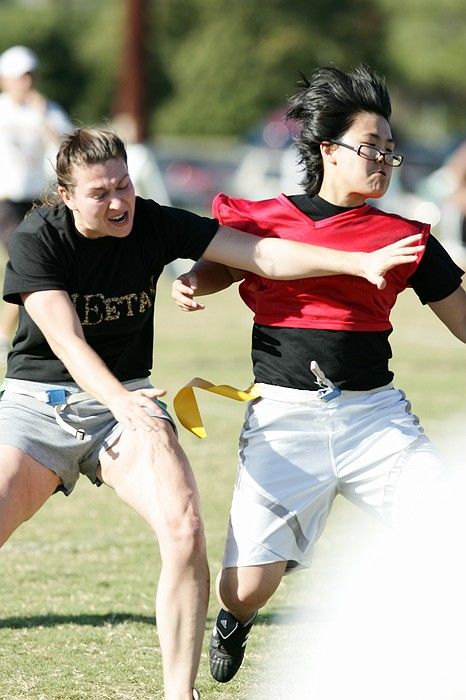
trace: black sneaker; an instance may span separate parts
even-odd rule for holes
[[[210,668],[211,674],[216,681],[223,683],[230,681],[235,675],[241,666],[243,659],[248,636],[257,615],[255,612],[254,617],[244,624],[238,621],[233,615],[221,608],[217,618],[210,642],[209,649]]]

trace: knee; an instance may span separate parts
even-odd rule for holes
[[[168,518],[166,525],[167,537],[175,546],[188,549],[194,552],[205,548],[205,539],[203,523],[200,515],[192,502],[190,502],[182,506],[178,514]]]
[[[257,610],[263,607],[268,601],[276,590],[278,583],[233,575],[225,573],[233,570],[224,570],[220,576],[218,584],[218,589],[219,597],[225,607],[232,611],[251,610]]]
[[[166,535],[159,538],[160,553],[165,566],[166,565],[172,566],[177,569],[181,569],[190,568],[197,569],[202,566],[207,569],[207,561],[205,537],[202,523],[199,517],[188,516],[177,520],[170,520],[167,524]]]
[[[194,498],[187,496],[170,512],[165,512],[162,516],[163,521],[157,532],[162,557],[184,564],[206,558],[206,544],[203,523]]]
[[[260,589],[250,590],[238,590],[236,591],[228,590],[220,594],[220,598],[226,608],[234,613],[237,611],[247,610],[249,611],[258,610],[265,606],[273,593]]]

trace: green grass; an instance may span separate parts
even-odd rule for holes
[[[83,478],[69,499],[57,494],[33,519],[18,530],[0,553],[0,700],[144,700],[162,697],[160,656],[155,627],[153,600],[159,569],[158,547],[145,523],[118,500],[110,488],[95,489]],[[246,387],[251,379],[249,355],[250,316],[233,289],[208,299],[206,312],[184,315],[170,302],[168,280],[162,280],[159,287],[154,383],[169,390],[169,405],[176,390],[196,374],[212,381]],[[399,330],[393,335],[395,383],[405,389],[429,434],[441,436],[442,420],[466,409],[464,347],[441,328],[440,323],[407,292],[401,299],[394,318]],[[219,567],[235,470],[236,441],[243,419],[243,405],[200,392],[199,399],[209,436],[203,442],[180,428],[180,438],[196,472],[202,497],[213,580]],[[242,672],[226,687],[213,683],[208,672],[206,635],[198,685],[206,699],[248,698],[256,683],[255,667],[262,659],[267,635],[290,634],[273,613],[293,610],[299,603],[293,589],[301,574],[288,578],[255,626]],[[320,576],[323,571],[336,572],[347,562],[348,541],[362,528],[367,529],[372,520],[339,500],[318,546],[309,594],[317,623],[326,595]],[[217,608],[213,589],[207,627],[209,631]],[[356,525],[348,535],[348,521]]]

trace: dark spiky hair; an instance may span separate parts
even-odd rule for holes
[[[309,80],[302,72],[297,91],[289,100],[286,116],[298,124],[299,132],[296,141],[300,162],[304,170],[303,186],[308,196],[313,196],[319,191],[323,176],[323,166],[320,148],[321,142],[337,140],[350,128],[359,112],[367,112],[379,114],[389,121],[391,114],[391,104],[384,78],[364,64],[360,64],[348,73],[334,66],[317,68]]]

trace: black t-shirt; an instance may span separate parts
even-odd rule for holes
[[[355,390],[367,390],[386,385],[394,378],[388,366],[392,354],[389,340],[390,330],[379,332],[323,330],[274,327],[254,324],[252,335],[252,357],[255,380],[263,383],[300,389],[316,390],[315,378],[310,369],[311,360],[315,360],[329,379],[342,389]],[[453,261],[435,237],[430,234],[421,263],[408,281],[423,304],[443,300],[460,286],[463,272]],[[305,195],[289,196],[294,205],[314,220],[320,220],[345,212],[347,208],[334,205],[317,196],[310,198]]]
[[[52,382],[73,381],[64,364],[53,354],[42,333],[26,312],[21,301],[20,293],[55,289],[67,291],[79,316],[86,340],[121,382],[148,376],[152,368],[154,307],[157,281],[165,265],[179,258],[199,259],[218,230],[218,222],[183,210],[159,205],[155,202],[137,197],[133,228],[126,238],[107,237],[88,239],[77,232],[70,210],[61,204],[53,208],[38,208],[25,218],[11,240],[4,285],[4,300],[21,305],[19,324],[8,360],[7,377],[33,381]]]

